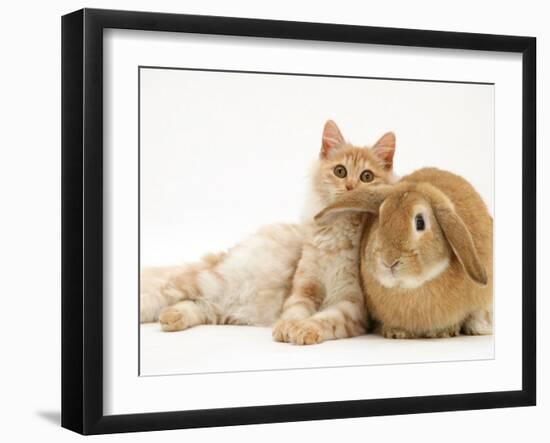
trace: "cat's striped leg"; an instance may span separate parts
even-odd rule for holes
[[[362,293],[358,293],[344,297],[339,301],[324,308],[310,317],[295,323],[288,331],[289,342],[300,345],[306,345],[319,343],[323,341],[357,336],[365,333],[366,329],[366,315]]]
[[[160,312],[159,320],[164,331],[177,331],[201,324],[215,324],[219,322],[220,315],[217,308],[211,299],[224,292],[225,279],[217,272],[216,267],[223,259],[225,254],[205,256],[200,263],[186,266],[185,271],[174,275],[164,286],[160,291],[163,296],[174,301]]]
[[[293,291],[284,303],[281,317],[276,323],[273,329],[272,335],[275,341],[288,342],[291,340],[289,334],[290,330],[300,321],[309,317],[316,312],[321,302],[323,295],[323,288],[319,282],[314,279],[302,278],[298,277],[295,281]]]
[[[201,279],[206,280],[218,281],[216,270],[217,265],[224,259],[226,253],[206,255],[201,261],[180,266],[161,268],[146,268],[141,272],[140,303],[140,319],[141,323],[157,321],[161,312],[166,308],[184,300],[197,299],[203,296],[204,289],[200,283]]]
[[[161,313],[159,319],[163,331],[170,332],[178,331],[202,324],[217,324],[218,315],[214,306],[203,300],[184,300],[164,309]]]

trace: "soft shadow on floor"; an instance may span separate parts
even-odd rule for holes
[[[50,422],[50,423],[55,425],[58,426],[61,424],[61,415],[60,411],[56,411],[52,410],[50,411],[37,411],[36,414],[37,415],[46,421]]]

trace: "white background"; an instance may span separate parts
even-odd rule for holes
[[[3,362],[0,377],[2,425],[1,431],[14,441],[40,438],[45,440],[70,441],[80,437],[56,427],[59,412],[60,304],[60,201],[60,133],[59,126],[60,104],[60,15],[82,6],[80,2],[12,3],[4,9],[4,16],[10,18],[2,28],[2,50],[5,62],[1,72],[2,156],[0,166],[3,212],[1,240],[5,306],[2,327]],[[539,407],[533,408],[465,412],[242,427],[238,428],[179,431],[150,434],[99,437],[98,440],[117,439],[131,441],[179,441],[183,438],[194,441],[279,441],[314,436],[319,442],[340,439],[345,435],[362,436],[366,439],[408,440],[461,442],[471,440],[517,441],[526,438],[542,442],[547,435],[550,394],[547,382],[539,380]],[[539,39],[539,80],[548,69],[548,32],[545,12],[539,2],[527,1],[509,7],[499,2],[484,3],[467,1],[451,5],[433,1],[373,3],[367,7],[362,3],[342,1],[335,7],[333,2],[285,3],[190,1],[183,6],[177,2],[157,1],[153,9],[168,11],[359,24],[479,32],[536,35]],[[154,5],[143,1],[90,2],[86,6],[150,10]],[[539,375],[548,367],[548,350],[543,348],[549,338],[548,324],[539,326]],[[539,153],[543,150],[543,122],[548,120],[541,108],[550,104],[547,90],[539,89]],[[548,235],[542,233],[541,249],[549,248]],[[546,309],[546,300],[540,300],[539,313]],[[544,293],[549,283],[546,278],[539,293]],[[542,217],[547,220],[547,206]]]
[[[198,259],[207,252],[216,252],[230,247],[266,223],[297,222],[306,199],[311,165],[318,158],[323,124],[329,118],[334,119],[347,139],[358,146],[371,145],[387,131],[393,130],[398,138],[394,172],[405,175],[421,167],[433,166],[459,173],[472,183],[484,198],[492,214],[494,185],[494,86],[474,84],[318,77],[157,69],[142,68],[141,73],[141,265],[171,264]],[[325,74],[334,72],[334,66],[326,66]],[[462,74],[455,71],[455,79],[462,79]],[[367,66],[365,73],[374,72]]]
[[[140,72],[141,190],[141,266],[170,264],[197,260],[207,252],[224,250],[265,224],[277,222],[298,222],[301,209],[308,197],[310,165],[318,158],[323,123],[330,117],[336,120],[347,139],[359,145],[372,144],[390,129],[398,135],[398,150],[395,159],[396,174],[403,175],[425,166],[435,166],[459,173],[474,184],[492,211],[494,187],[494,85],[478,84],[328,77],[142,68]],[[260,369],[322,367],[493,358],[495,351],[492,337],[454,339],[449,341],[393,343],[385,339],[380,347],[360,339],[330,343],[308,349],[285,346],[272,342],[269,329],[263,333],[250,328],[237,332],[232,328],[198,328],[178,334],[162,334],[157,326],[141,329],[141,375],[150,375],[215,372]],[[113,186],[109,186],[113,220],[120,211],[128,211],[131,224],[136,225],[135,208],[125,202],[135,202],[135,189],[119,188],[117,183],[136,183],[127,173],[136,155],[134,140],[135,111],[128,105],[135,102],[135,63],[162,65],[158,49],[141,44],[151,38],[151,33],[133,34],[136,42],[125,32],[107,33],[109,60],[120,60],[120,54],[128,55],[128,63],[110,63],[115,79],[122,79],[133,97],[123,94],[119,108],[113,98],[113,112],[120,108],[123,118],[131,115],[128,137],[119,121],[110,125],[113,143],[104,147],[113,154]],[[213,45],[220,38],[202,39],[195,37],[178,39],[189,46],[171,47],[165,60],[173,66],[211,66],[213,57],[193,58],[190,42]],[[379,57],[379,48],[368,47],[343,57],[356,61],[351,67],[373,76],[373,66],[407,66],[404,60],[392,63]],[[346,72],[350,64],[336,58],[352,48],[334,45],[334,53],[321,52],[323,45],[303,45],[316,74],[315,59],[334,59],[335,66],[321,66],[321,73]],[[443,55],[455,81],[464,79],[460,68],[473,62],[464,56],[452,65],[456,52],[437,52],[437,65]],[[510,63],[522,72],[516,60],[501,56],[496,62],[498,72],[512,72],[503,65]],[[480,68],[483,78],[502,82],[496,87],[505,92],[504,79],[493,77],[486,65]],[[429,68],[424,70],[428,78],[449,78],[449,73]],[[114,298],[137,297],[137,293],[123,288],[111,294]],[[153,39],[161,48],[175,40],[170,33]],[[120,88],[108,74],[105,83],[115,95]],[[284,58],[291,59],[297,45],[286,43]],[[414,51],[418,65],[429,63],[423,51]],[[130,231],[124,216],[123,235],[113,231],[112,238],[117,240]],[[117,313],[111,330],[124,329]],[[514,142],[504,150],[521,155]],[[221,351],[215,337],[224,337],[227,342]],[[127,263],[131,248],[123,247],[123,261]],[[122,310],[136,313],[127,299]],[[500,93],[498,101],[505,104],[511,98]],[[135,45],[140,49],[135,59],[129,55]],[[384,50],[386,58],[395,57],[394,51]],[[506,194],[506,203],[520,205]],[[264,52],[278,46],[272,40]],[[466,66],[466,76],[478,77]],[[111,355],[123,355],[114,345]],[[224,45],[224,54],[237,49]],[[173,53],[185,54],[185,59],[174,58]],[[128,39],[128,43],[116,43],[118,37]],[[506,173],[506,184],[516,186]],[[512,344],[502,340],[500,350]],[[515,137],[506,131],[506,142]],[[130,67],[130,80],[126,74],[126,64]],[[132,398],[133,409],[141,406]],[[402,78],[411,72],[399,71]],[[501,108],[500,122],[506,118]],[[120,156],[122,168],[115,166]],[[224,358],[225,352],[237,358]],[[507,192],[499,187],[501,197]]]

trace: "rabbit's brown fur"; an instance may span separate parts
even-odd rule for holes
[[[452,173],[432,168],[424,168],[403,178],[397,185],[373,187],[346,196],[320,213],[317,219],[322,220],[337,212],[362,211],[374,213],[365,224],[361,247],[361,281],[366,298],[368,312],[384,336],[392,338],[447,337],[456,335],[461,331],[467,334],[488,334],[492,332],[492,267],[493,221],[481,197],[467,181]],[[415,230],[415,218],[420,212],[425,220],[426,228],[420,233]]]

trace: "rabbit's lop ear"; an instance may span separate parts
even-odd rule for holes
[[[314,217],[315,221],[320,224],[327,224],[340,214],[352,212],[367,212],[377,214],[380,206],[385,199],[389,194],[393,188],[391,185],[377,185],[366,189],[357,189],[347,193],[337,198],[335,202],[324,209]]]
[[[486,271],[479,258],[470,232],[462,220],[450,205],[441,201],[433,207],[436,218],[453,250],[460,261],[466,272],[472,280],[482,285],[487,284],[487,276]]]

